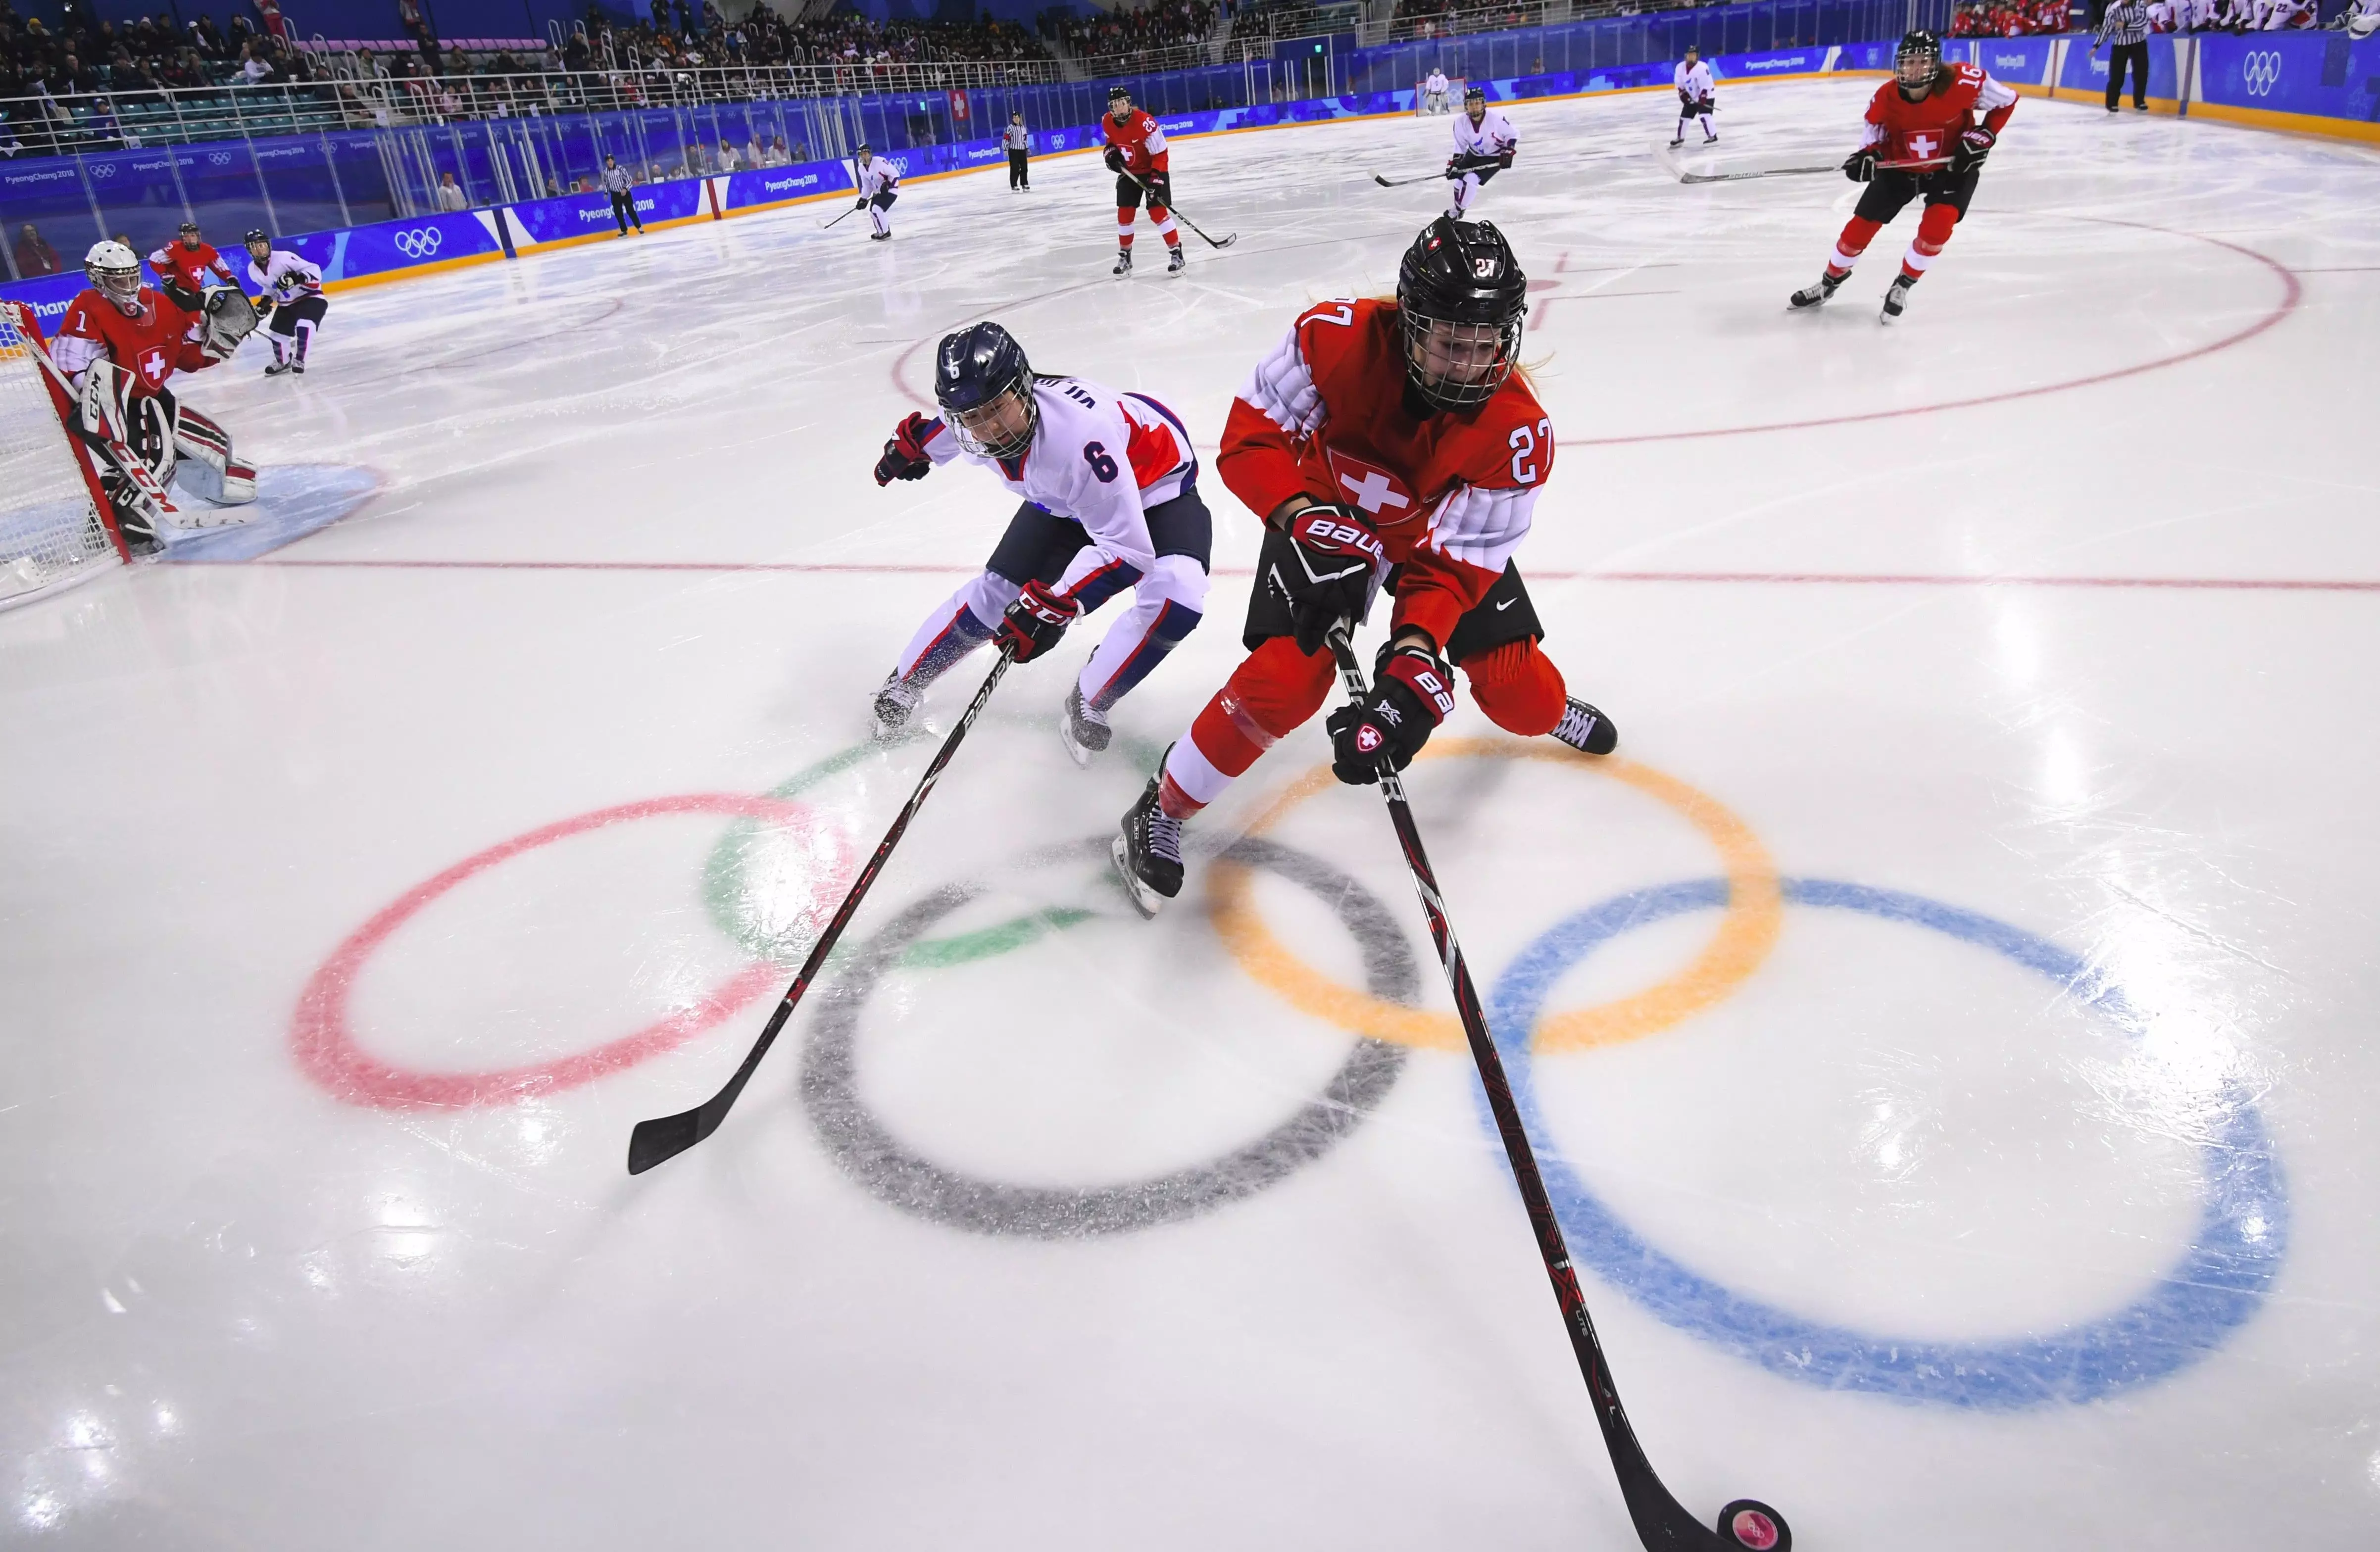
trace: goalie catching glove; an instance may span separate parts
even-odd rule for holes
[[[1079,600],[1038,581],[1028,581],[1006,611],[995,637],[995,646],[1017,662],[1024,662],[1057,646],[1068,625],[1080,617],[1084,610]]]
[[[1451,670],[1427,644],[1410,641],[1402,646],[1385,645],[1377,661],[1372,689],[1363,699],[1342,708],[1325,721],[1332,740],[1334,774],[1345,784],[1371,784],[1379,779],[1379,762],[1385,755],[1394,770],[1402,770],[1424,746],[1432,732],[1454,708]]]
[[[208,293],[203,303],[201,350],[209,358],[218,361],[230,358],[241,342],[258,327],[260,320],[256,308],[244,292],[233,287],[221,287]]]
[[[1320,650],[1331,628],[1343,621],[1359,624],[1366,616],[1373,595],[1387,570],[1385,550],[1374,526],[1361,510],[1342,505],[1316,504],[1300,509],[1286,521],[1293,553],[1288,563],[1269,565],[1263,579],[1288,608],[1296,649],[1307,656]]]

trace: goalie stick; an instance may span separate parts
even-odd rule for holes
[[[1596,1412],[1631,1520],[1647,1552],[1791,1552],[1791,1533],[1779,1514],[1758,1499],[1734,1499],[1720,1511],[1716,1533],[1695,1521],[1661,1483],[1634,1435],[1611,1376],[1556,1217],[1397,770],[1385,755],[1379,760],[1380,786],[1502,1141]],[[1359,705],[1369,692],[1349,640],[1350,622],[1341,621],[1327,638],[1350,700]]]
[[[642,1173],[695,1146],[716,1131],[818,975],[892,853],[1014,660],[1003,649],[971,703],[944,741],[912,794],[815,944],[758,1040],[726,1085],[704,1103],[687,1111],[638,1122],[632,1132],[626,1165],[631,1175]]]
[[[1178,208],[1168,205],[1169,213],[1180,218],[1182,223],[1213,248],[1220,249],[1228,248],[1237,241],[1237,232],[1229,233],[1220,240],[1209,236]],[[1150,192],[1150,186],[1127,169],[1123,175],[1141,189],[1145,195]]]
[[[158,543],[164,542],[166,528],[176,526],[169,520],[179,513],[148,466],[118,438],[102,428],[93,432],[116,472],[126,479],[145,509],[143,513]],[[79,397],[71,381],[55,363],[36,326],[29,305],[13,301],[6,303],[16,319],[26,347],[68,406]]]

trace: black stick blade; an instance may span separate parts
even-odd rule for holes
[[[710,1103],[673,1115],[642,1121],[633,1128],[628,1153],[627,1168],[630,1175],[641,1174],[697,1145],[716,1129],[720,1118],[705,1114],[712,1108]]]

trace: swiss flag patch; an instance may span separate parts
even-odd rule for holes
[[[1390,470],[1331,447],[1325,449],[1336,493],[1340,500],[1365,512],[1378,527],[1389,527],[1418,516],[1421,506],[1404,482]]]

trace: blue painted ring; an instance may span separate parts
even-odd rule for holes
[[[2118,1312],[2044,1336],[1992,1341],[1908,1340],[1827,1324],[1736,1292],[1667,1255],[1620,1218],[1556,1151],[1541,1156],[1542,1173],[1573,1257],[1669,1324],[1779,1375],[1828,1389],[1865,1391],[1908,1401],[1998,1412],[2092,1401],[2167,1378],[2211,1353],[2262,1307],[2286,1255],[2289,1221],[2284,1178],[2252,1096],[2235,1083],[2224,1090],[2214,1132],[2200,1144],[2204,1200],[2193,1243],[2148,1291]],[[1606,940],[1683,913],[1721,908],[1729,898],[1726,879],[1713,877],[1629,892],[1570,916],[1531,943],[1497,982],[1487,1012],[1524,1118],[1536,1136],[1549,1135],[1535,1083],[1530,1040],[1548,991],[1568,969]],[[1926,928],[1992,951],[2036,973],[2137,1038],[2146,1026],[2117,986],[2070,951],[2017,927],[1913,894],[1826,879],[1782,879],[1783,899],[1794,905],[1852,911]]]

